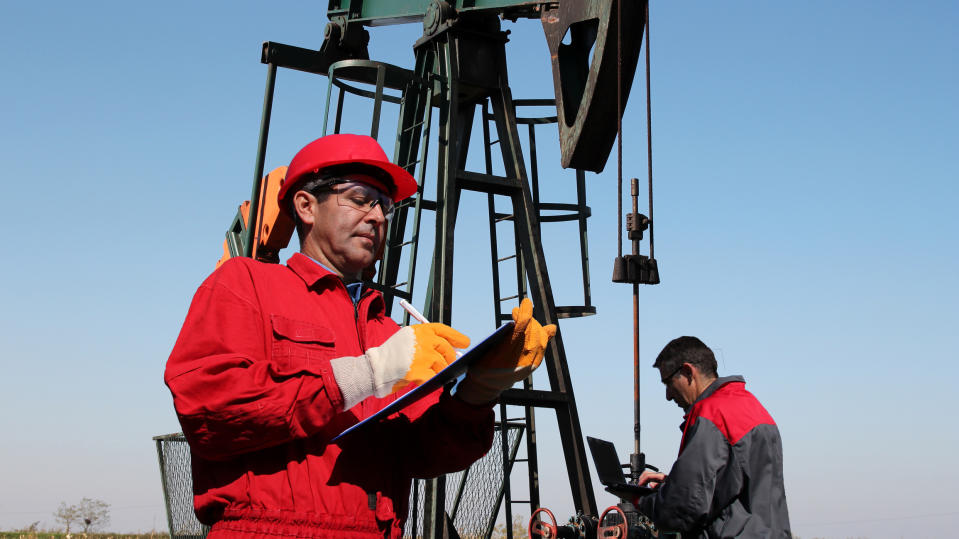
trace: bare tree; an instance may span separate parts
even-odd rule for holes
[[[109,504],[100,500],[87,498],[83,498],[79,505],[79,516],[82,521],[83,527],[83,533],[85,534],[92,530],[101,529],[110,523]]]
[[[525,517],[521,515],[513,515],[512,530],[512,537],[515,539],[521,539],[527,537],[527,530]],[[494,539],[504,539],[508,536],[505,523],[500,523],[495,527],[492,535],[490,536]]]
[[[73,523],[80,521],[80,507],[76,505],[68,505],[64,502],[61,502],[56,512],[53,514],[56,522],[62,524],[65,528],[65,533],[69,534]]]

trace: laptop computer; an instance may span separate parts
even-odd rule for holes
[[[654,488],[628,483],[619,460],[613,443],[608,441],[586,436],[600,481],[605,487],[606,491],[624,499],[630,500],[638,496],[643,496],[654,492]]]

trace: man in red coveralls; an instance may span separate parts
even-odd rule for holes
[[[263,263],[239,256],[226,261],[199,287],[166,367],[165,378],[192,455],[195,511],[200,521],[213,526],[209,537],[278,536],[348,538],[401,537],[411,480],[461,470],[488,451],[492,441],[493,403],[501,392],[536,369],[556,326],[541,326],[532,316],[529,300],[513,311],[514,333],[469,371],[453,395],[441,389],[381,423],[360,430],[334,443],[330,440],[346,428],[375,413],[411,387],[426,380],[456,358],[454,349],[468,346],[469,338],[444,324],[422,324],[401,328],[384,314],[384,299],[360,280],[380,256],[393,204],[416,192],[416,181],[403,169],[391,163],[374,139],[355,135],[328,135],[308,144],[292,159],[277,201],[294,219],[302,248],[283,265]]]
[[[742,376],[717,377],[717,362],[712,351],[698,338],[685,336],[673,340],[665,346],[654,363],[666,388],[666,398],[673,401],[685,411],[679,456],[668,474],[646,471],[640,476],[639,484],[658,487],[654,493],[641,497],[636,503],[638,510],[646,515],[663,531],[680,532],[683,538],[792,538],[784,489],[782,443],[776,423],[756,398],[745,389],[745,382]]]

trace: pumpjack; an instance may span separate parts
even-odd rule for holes
[[[241,206],[227,233],[223,259],[243,255],[275,263],[292,236],[293,225],[274,201],[285,171],[283,167],[264,175],[264,164],[278,68],[328,76],[327,112],[321,129],[326,134],[333,116],[333,133],[341,130],[345,95],[363,96],[373,101],[370,136],[379,137],[382,106],[399,105],[394,161],[418,178],[419,194],[398,205],[374,287],[383,292],[390,307],[395,299],[412,300],[423,211],[435,214],[434,242],[424,311],[431,320],[450,324],[452,312],[454,233],[462,191],[486,193],[488,202],[495,325],[510,319],[505,303],[528,295],[535,304],[534,316],[544,324],[595,314],[590,297],[586,225],[591,210],[586,204],[585,173],[603,171],[616,140],[646,33],[648,69],[648,2],[644,0],[330,0],[322,47],[314,50],[273,42],[263,43],[261,58],[268,71],[251,200]],[[506,513],[507,536],[511,538],[512,504],[527,504],[536,521],[540,504],[534,408],[550,408],[556,413],[571,495],[582,528],[530,525],[530,536],[546,537],[578,530],[574,536],[619,533],[619,524],[604,524],[605,518],[596,519],[597,511],[561,330],[551,342],[544,361],[550,389],[534,389],[531,379],[501,395],[498,426],[502,460],[499,485],[480,534],[488,538],[500,509]],[[552,100],[513,100],[507,76],[506,49],[509,33],[501,29],[502,21],[540,19],[551,57],[554,92]],[[541,225],[554,221],[578,222],[584,297],[582,305],[556,306],[541,240]],[[544,202],[536,164],[534,126],[555,123],[558,127],[561,166],[575,172],[577,197],[574,203]],[[421,529],[417,528],[420,515],[412,515],[412,537],[456,537],[456,516],[463,484],[450,504],[443,478],[425,483]],[[411,70],[369,59],[370,27],[421,22],[424,34],[413,44],[415,64]],[[633,283],[635,297],[638,284],[657,284],[659,279],[654,257],[640,255],[637,247],[652,219],[637,212],[635,179],[633,209],[627,218],[634,254],[617,257],[613,281]],[[485,171],[467,170],[467,155],[477,115],[482,123]],[[528,469],[528,500],[517,500],[511,495],[510,472],[523,459]],[[515,263],[515,295],[504,297],[502,263]],[[636,478],[645,464],[639,451],[638,381],[637,377],[636,446],[630,473]],[[500,228],[511,225],[515,254],[500,257]],[[519,109],[555,105],[556,116],[520,117]],[[508,446],[508,432],[517,432],[525,438],[527,459],[516,458],[516,445]],[[531,163],[527,166],[519,125],[528,126],[527,148]],[[502,174],[493,174],[493,148],[499,148]],[[435,200],[427,200],[424,189],[429,177],[435,181]],[[427,159],[435,153],[436,163],[431,175]],[[499,212],[497,202],[508,202],[509,210]],[[520,419],[509,418],[514,410],[522,410]],[[401,266],[405,261],[409,267],[401,278]]]

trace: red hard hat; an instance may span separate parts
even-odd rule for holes
[[[417,184],[414,178],[404,169],[390,162],[387,156],[376,140],[369,136],[349,134],[332,134],[315,140],[304,147],[293,157],[277,196],[281,208],[287,209],[286,197],[296,192],[295,187],[304,180],[325,169],[335,167],[352,168],[344,165],[356,165],[356,172],[373,172],[391,189],[390,193],[395,203],[417,192]]]

